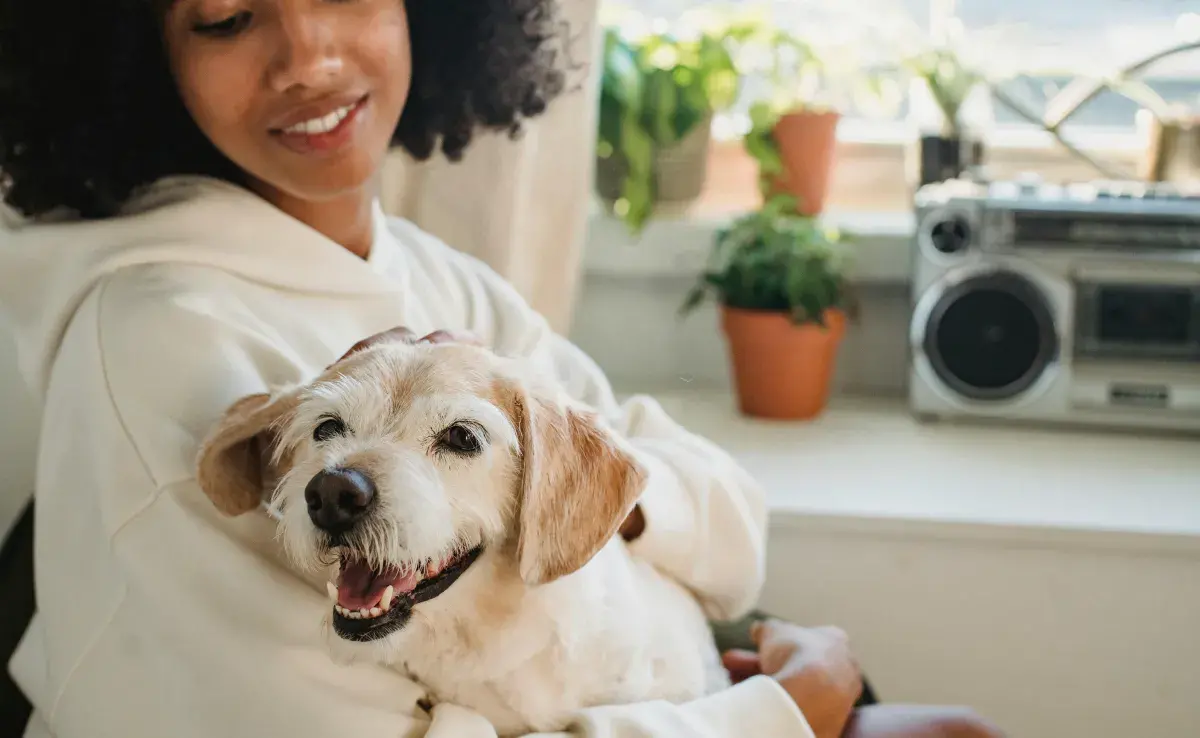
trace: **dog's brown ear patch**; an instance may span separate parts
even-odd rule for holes
[[[522,466],[520,529],[518,541],[519,570],[524,581],[534,585],[549,582],[579,570],[612,539],[642,493],[647,472],[590,411],[556,405],[522,391],[515,394],[513,404],[521,438]]]
[[[249,512],[259,507],[267,478],[267,465],[275,439],[274,428],[287,415],[294,411],[299,402],[299,393],[294,391],[283,395],[254,394],[240,399],[229,408],[201,445],[197,465],[197,483],[216,507],[225,515],[236,516]]]

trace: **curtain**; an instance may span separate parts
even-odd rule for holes
[[[567,333],[580,277],[582,254],[592,191],[601,34],[597,20],[597,0],[563,0],[561,11],[569,29],[568,91],[551,103],[545,114],[524,124],[522,134],[515,141],[503,133],[475,138],[461,161],[453,164],[440,155],[420,164],[401,152],[392,155],[382,177],[382,204],[385,212],[405,218],[454,247],[481,259],[514,285],[527,301],[559,332]]]

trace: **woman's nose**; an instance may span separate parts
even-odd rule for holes
[[[271,88],[281,93],[304,88],[317,89],[326,88],[342,74],[343,60],[335,27],[324,19],[312,17],[312,13],[285,12],[281,16],[278,28],[276,47],[269,75]]]

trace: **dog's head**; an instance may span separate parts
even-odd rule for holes
[[[580,569],[612,538],[642,491],[645,473],[619,441],[592,412],[567,403],[551,384],[536,388],[521,377],[519,364],[472,346],[384,344],[345,358],[308,386],[274,395],[252,395],[233,405],[202,446],[198,472],[199,484],[222,512],[233,516],[259,508],[265,486],[278,477],[274,503],[280,507],[282,539],[290,556],[303,567],[337,566],[330,588],[333,630],[347,641],[373,641],[401,630],[419,605],[440,596],[483,555],[507,557],[527,585],[544,584]]]

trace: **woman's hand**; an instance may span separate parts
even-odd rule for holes
[[[850,719],[854,706],[862,691],[861,673],[850,652],[848,638],[844,631],[831,627],[806,628],[774,620],[752,626],[751,635],[759,651],[730,651],[723,656],[724,664],[735,683],[759,674],[767,675],[776,679],[798,705],[817,738],[840,738]]]

